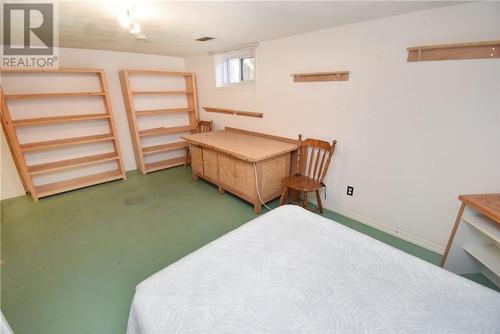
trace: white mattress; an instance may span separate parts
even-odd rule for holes
[[[287,332],[318,333],[500,333],[500,294],[343,226],[295,206],[282,206],[257,218],[207,245],[155,274],[137,286],[129,317],[127,334],[173,333],[283,333]]]

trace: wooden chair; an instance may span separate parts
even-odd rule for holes
[[[288,194],[290,190],[294,190],[298,193],[297,198],[300,199],[300,193],[303,193],[302,206],[308,209],[308,192],[315,192],[318,205],[319,212],[323,214],[323,210],[319,190],[326,186],[323,182],[326,175],[337,141],[333,140],[331,146],[328,142],[314,139],[307,139],[302,142],[302,135],[298,135],[298,148],[296,164],[296,171],[295,175],[282,179],[283,188],[280,200],[280,206],[288,201]]]
[[[198,120],[197,124],[197,128],[195,129],[195,133],[202,133],[209,132],[213,131],[213,121],[210,121]],[[186,149],[186,156],[184,166],[185,167],[191,162],[190,155],[189,146],[187,146]]]
[[[200,120],[198,121],[197,130],[196,128],[198,134],[199,133],[209,132],[213,131],[213,121],[207,121]]]

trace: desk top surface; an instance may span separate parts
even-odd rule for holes
[[[297,144],[293,144],[288,142],[267,138],[261,136],[235,132],[226,130],[218,130],[210,132],[186,135],[182,137],[188,141],[198,145],[226,153],[237,158],[248,161],[253,162],[261,161],[267,159],[286,153],[291,152],[297,149]]]
[[[469,206],[484,214],[495,221],[500,224],[500,193],[498,194],[484,194],[464,195],[460,195],[459,198],[460,200]]]

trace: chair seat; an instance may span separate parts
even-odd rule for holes
[[[290,177],[284,178],[282,181],[282,185],[288,187],[301,191],[313,192],[322,187],[325,187],[324,183],[320,182],[308,177],[300,175],[295,175]]]

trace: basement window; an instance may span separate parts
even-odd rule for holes
[[[255,87],[255,75],[256,65],[254,48],[249,50],[241,50],[228,52],[214,55],[216,78],[216,87]]]

